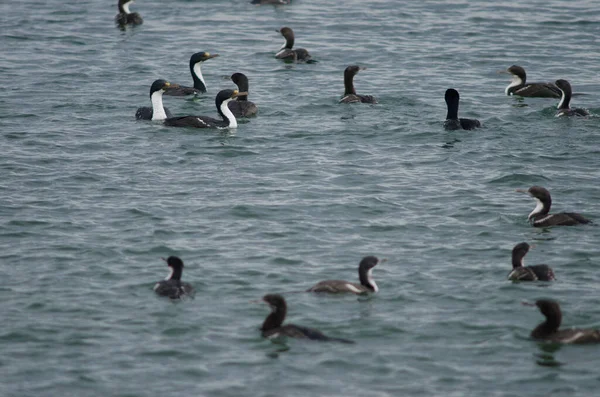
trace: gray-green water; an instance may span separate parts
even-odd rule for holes
[[[600,16],[596,1],[467,2],[325,1],[299,0],[286,7],[255,7],[245,1],[138,1],[132,8],[145,18],[144,26],[122,33],[114,27],[115,3],[87,1],[9,1],[1,3],[0,180],[0,252],[3,283],[0,287],[0,396],[151,396],[168,394],[214,396],[595,396],[599,385],[600,346],[546,346],[529,340],[528,334],[543,316],[519,302],[548,296],[562,303],[564,326],[600,327],[599,227],[533,229],[526,222],[535,202],[513,191],[539,183],[552,191],[555,211],[572,210],[600,221],[600,119],[555,119],[556,100],[506,98],[507,77],[495,72],[516,63],[526,67],[531,81],[567,78],[580,95],[572,103],[600,115]],[[156,77],[189,85],[188,56],[200,50],[222,55],[202,67],[210,93],[197,100],[164,97],[173,113],[215,115],[214,94],[233,85],[222,77],[241,71],[250,77],[250,98],[260,107],[260,115],[227,134],[173,128],[133,120],[136,107],[149,105],[148,87]],[[356,346],[289,341],[284,345],[261,339],[258,329],[269,309],[249,302],[267,293],[303,290],[320,279],[337,278],[355,280],[358,261],[367,253],[389,259],[374,271],[381,292],[369,299],[288,294],[289,321],[318,328],[330,335],[357,340]],[[151,287],[168,272],[159,256],[180,255],[186,263],[184,278],[198,288],[197,299],[176,304],[155,297]],[[528,263],[549,263],[559,279],[552,284],[512,284],[506,281],[513,244],[524,241],[538,245],[527,257]],[[444,132],[442,125],[445,114],[444,91],[451,86],[461,91],[461,116],[479,118],[485,127],[475,132]],[[272,57],[283,41],[274,30],[287,25],[296,31],[296,46],[307,48],[320,63],[312,65],[285,65]],[[351,63],[369,67],[354,79],[358,93],[377,95],[380,105],[339,105],[343,69]]]

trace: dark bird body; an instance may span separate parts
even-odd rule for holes
[[[353,82],[354,77],[359,71],[367,69],[356,65],[351,65],[346,68],[344,72],[344,83],[345,91],[340,103],[365,103],[378,104],[377,100],[373,96],[369,95],[358,95],[355,90]]]
[[[568,81],[561,79],[555,81],[555,84],[560,90],[562,94],[561,99],[557,107],[557,117],[566,116],[568,117],[573,116],[589,116],[589,112],[587,110],[579,108],[570,108],[570,102],[572,95],[572,89],[570,84]]]
[[[248,117],[256,115],[258,109],[256,105],[252,102],[248,100],[248,95],[238,95],[236,100],[228,102],[228,106],[235,117]],[[240,73],[235,73],[231,76],[231,80],[238,86],[238,92],[249,92],[249,87],[248,78],[244,74]]]
[[[357,294],[376,293],[379,289],[372,277],[372,271],[375,266],[380,263],[379,259],[373,256],[367,256],[362,259],[359,265],[358,270],[360,284],[350,282],[342,280],[325,280],[316,284],[307,290],[307,292],[328,293],[352,293]]]
[[[263,297],[263,301],[267,303],[271,308],[272,312],[267,316],[261,328],[262,336],[268,338],[288,337],[321,341],[333,341],[351,344],[355,342],[349,340],[340,338],[328,337],[318,330],[302,326],[292,324],[282,325],[287,312],[287,306],[285,300],[281,295],[275,294],[268,294]]]
[[[141,107],[137,109],[135,116],[137,120],[164,120],[169,117],[172,117],[171,112],[166,108],[163,105],[162,97],[164,92],[172,87],[177,87],[164,80],[161,79],[154,81],[150,88],[150,96],[152,107]]]
[[[136,25],[142,25],[143,21],[142,17],[137,13],[131,13],[129,10],[129,6],[135,2],[132,0],[119,0],[118,5],[119,13],[115,17],[115,22],[118,27],[122,29],[125,29],[127,25],[135,26]]]
[[[523,265],[525,255],[527,254],[530,249],[530,245],[524,242],[519,244],[518,244],[513,248],[512,255],[512,260],[513,270],[508,274],[508,279],[514,281],[552,281],[556,279],[553,271],[548,265],[543,264],[528,266]]]
[[[209,59],[211,59],[219,56],[219,54],[211,54],[207,52],[199,52],[194,54],[190,57],[189,66],[191,75],[194,83],[193,87],[188,87],[179,85],[178,88],[169,90],[163,95],[174,96],[183,96],[200,94],[207,93],[206,85],[201,70],[202,63]]]
[[[444,123],[444,128],[447,130],[471,130],[480,127],[481,123],[477,119],[458,118],[458,113],[459,103],[460,97],[458,91],[454,89],[447,89],[445,95],[445,99],[447,106],[447,114],[446,119]]]
[[[527,190],[517,189],[517,192],[526,193],[533,197],[536,200],[537,204],[534,210],[529,214],[528,219],[532,226],[537,227],[564,226],[571,226],[591,223],[592,221],[577,213],[563,212],[564,213],[549,214],[552,202],[550,194],[548,190],[539,186],[532,186]]]
[[[160,296],[167,297],[171,299],[180,299],[184,297],[193,297],[195,291],[193,287],[188,283],[181,281],[182,272],[184,265],[182,260],[175,256],[171,256],[165,260],[171,269],[169,276],[164,280],[157,282],[154,288],[155,293]]]
[[[546,320],[540,324],[531,332],[530,336],[534,339],[557,343],[570,343],[575,344],[600,343],[600,330],[592,329],[575,329],[559,330],[562,320],[562,315],[560,307],[557,302],[550,300],[543,299],[536,301],[535,305],[546,318]]]
[[[512,82],[506,87],[505,91],[506,95],[514,95],[524,97],[555,98],[561,98],[561,93],[558,87],[554,84],[550,82],[544,83],[526,83],[526,74],[525,69],[517,65],[513,65],[505,71],[501,71],[500,73],[510,73],[513,77]]]
[[[285,43],[281,49],[276,55],[276,58],[294,62],[308,62],[312,61],[312,58],[307,50],[303,48],[293,49],[295,38],[294,33],[292,29],[288,27],[283,27],[279,31],[285,39]]]
[[[227,89],[219,92],[215,99],[215,103],[218,112],[222,119],[220,120],[205,116],[184,116],[167,118],[164,122],[165,126],[180,127],[207,128],[215,128],[219,129],[230,128],[236,128],[238,124],[235,117],[228,107],[228,102],[239,95],[238,90],[231,90]],[[244,92],[241,95],[248,94]]]

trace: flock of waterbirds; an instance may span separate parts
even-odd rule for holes
[[[248,78],[242,73],[234,73],[230,79],[238,86],[238,90],[224,89],[216,95],[215,104],[221,120],[205,116],[174,116],[163,104],[162,95],[181,96],[204,94],[208,90],[201,71],[202,63],[220,55],[198,52],[191,56],[189,66],[194,83],[193,87],[186,87],[160,79],[153,82],[150,89],[151,107],[140,107],[136,113],[136,119],[143,120],[161,121],[165,126],[201,128],[237,128],[237,118],[255,116],[259,108],[248,100]],[[515,65],[498,72],[512,74],[512,82],[505,88],[506,95],[545,98],[560,98],[556,116],[590,116],[586,109],[569,108],[572,95],[571,84],[566,80],[560,79],[553,82],[527,83],[525,70],[520,66]],[[525,305],[537,306],[546,319],[531,332],[531,338],[558,343],[600,343],[600,330],[590,329],[573,329],[559,330],[562,319],[559,303],[542,298],[533,304],[524,301]],[[263,323],[261,329],[264,338],[288,337],[347,343],[355,343],[347,339],[328,337],[318,330],[291,324],[283,325],[287,310],[286,300],[279,294],[266,294],[262,299],[272,310]],[[567,212],[550,214],[551,198],[549,191],[541,186],[533,186],[526,190],[518,189],[518,192],[529,194],[538,203],[527,219],[533,227],[570,226],[593,223],[580,214]],[[362,258],[358,268],[359,284],[343,280],[323,280],[305,291],[315,293],[346,293],[359,295],[377,293],[379,289],[373,278],[372,273],[375,266],[385,261],[372,256]],[[553,269],[545,264],[524,266],[524,257],[532,247],[525,241],[514,246],[512,253],[512,268],[507,279],[514,281],[552,281],[556,278]],[[156,283],[154,290],[158,295],[177,300],[195,295],[195,288],[181,280],[184,265],[182,260],[174,255],[164,259],[171,271],[166,279]],[[450,88],[444,93],[448,111],[444,125],[445,130],[471,130],[482,126],[478,120],[458,117],[459,95],[457,90]],[[315,63],[307,49],[293,47],[295,39],[293,30],[287,26],[278,30],[285,39],[284,46],[275,54],[275,58],[294,63]],[[344,71],[345,91],[339,103],[363,103],[378,104],[374,96],[356,94],[353,83],[354,75],[366,68],[351,64]],[[118,6],[119,12],[115,18],[116,25],[121,29],[142,24],[143,20],[138,13],[132,13],[129,8],[134,0],[119,0]],[[252,4],[287,5],[290,0],[251,0]]]

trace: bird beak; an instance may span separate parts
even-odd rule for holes
[[[515,192],[529,194],[529,192],[527,190],[523,189],[516,189]]]
[[[238,97],[239,96],[248,95],[248,92],[239,92],[236,90],[235,90],[232,96],[232,98]]]
[[[165,263],[169,263],[166,261],[168,260],[162,257],[159,259],[162,259]]]
[[[499,74],[510,74],[512,73],[508,72],[508,70],[500,70],[496,72]]]
[[[214,57],[219,57],[219,54],[209,54],[207,57],[207,59],[216,58]]]
[[[363,71],[361,70],[365,70],[368,68],[366,67],[359,67],[359,70]]]
[[[386,262],[387,262],[387,258],[384,258],[380,260],[379,263],[380,264]]]
[[[524,301],[522,301],[521,304],[525,306],[530,306],[532,307],[537,306],[535,304]]]

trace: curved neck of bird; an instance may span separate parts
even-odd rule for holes
[[[458,120],[458,115],[459,101],[456,97],[446,101],[447,105],[447,114],[446,119],[449,120]]]
[[[512,263],[513,269],[524,266],[524,258],[526,254],[526,252],[519,251],[512,254]]]
[[[570,94],[565,92],[566,91],[561,90],[562,96],[560,101],[557,107],[557,109],[566,109],[568,110],[569,108],[571,96]]]
[[[162,97],[163,97],[163,90],[158,90],[151,95],[151,99],[153,111],[152,120],[165,120],[167,117],[166,113],[164,109]]]
[[[359,278],[361,285],[375,292],[378,292],[378,287],[373,278],[372,273],[374,268],[373,267],[367,270],[359,267]]]
[[[237,121],[235,117],[231,111],[228,106],[228,104],[231,100],[231,98],[229,98],[219,103],[221,104],[217,103],[217,106],[218,112],[225,122],[227,122],[229,128],[237,128]]]
[[[277,328],[281,326],[285,318],[286,314],[286,310],[287,310],[285,306],[279,307],[274,308],[272,312],[265,319],[261,328],[262,331],[266,331]]]
[[[505,91],[506,95],[510,95],[511,94],[518,89],[524,86],[525,84],[525,78],[521,78],[520,76],[514,75],[513,74],[511,83],[506,87]]]
[[[119,4],[119,9],[120,13],[129,14],[130,14],[130,12],[129,7],[132,2],[133,4],[133,1],[129,1],[131,2],[122,3],[124,4]]]
[[[551,203],[551,201],[545,202],[536,197],[534,197],[534,198],[536,202],[536,206],[533,211],[529,214],[528,219],[530,220],[534,220],[536,216],[544,215],[548,214],[550,209]]]
[[[248,92],[249,89],[248,85],[248,81],[247,81],[242,80],[237,83],[239,93],[240,92]],[[239,101],[247,101],[248,96],[246,95],[239,95],[241,96],[237,96],[236,100]]]
[[[345,73],[344,76],[344,81],[345,91],[344,96],[352,95],[356,95],[355,89],[353,83],[354,74],[352,73]]]
[[[291,50],[293,48],[294,42],[295,40],[293,36],[289,36],[285,37],[284,35],[285,40],[284,44],[281,49],[287,49]]]
[[[560,326],[562,317],[561,313],[552,313],[546,316],[546,321],[542,322],[532,331],[531,335],[535,338],[541,339],[549,335],[551,335],[558,331]]]
[[[206,86],[201,70],[201,66],[202,62],[198,62],[190,66],[191,72],[191,73],[194,83],[194,88],[195,88],[201,92],[204,93],[206,92]]]
[[[164,279],[167,280],[181,280],[182,273],[182,269],[180,268],[176,269],[172,267],[169,267],[170,271],[169,275]]]

